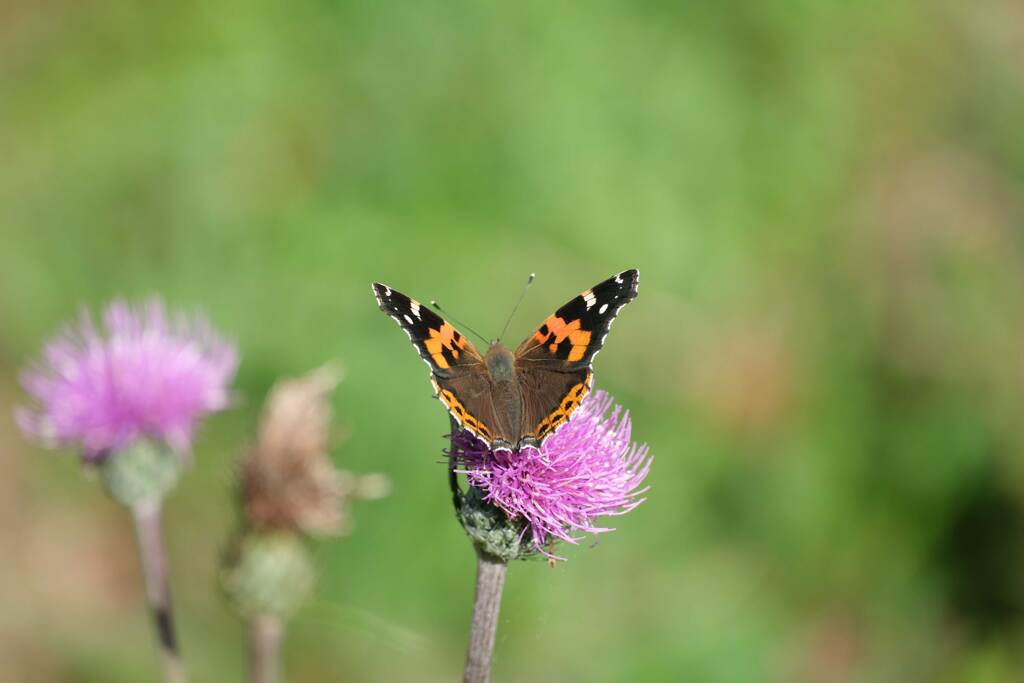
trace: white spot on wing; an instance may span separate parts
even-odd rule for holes
[[[592,291],[588,289],[582,295],[585,301],[587,310],[589,310],[596,302],[596,298]]]
[[[414,324],[413,323],[413,319],[407,314],[403,315],[405,321],[410,325]]]
[[[390,317],[398,323],[406,334],[409,339],[415,343],[415,341],[412,336],[411,332],[402,324],[402,320],[397,317],[399,316],[389,313],[389,317]]]
[[[415,300],[411,300],[411,309],[412,313],[417,319],[421,319],[420,310],[420,306],[419,302]]]
[[[608,308],[608,303],[604,303],[599,309],[598,313],[600,314],[598,315],[603,315]]]

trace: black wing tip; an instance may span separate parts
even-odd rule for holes
[[[398,309],[408,305],[415,301],[406,295],[383,283],[377,282],[372,282],[372,290],[374,295],[380,309],[390,314],[395,313]]]
[[[637,295],[639,282],[639,268],[632,268],[620,272],[610,278],[607,282],[613,282],[620,288],[628,288],[629,292],[629,298],[632,299]]]

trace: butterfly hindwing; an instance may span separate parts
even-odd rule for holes
[[[432,378],[435,393],[461,427],[470,431],[489,445],[494,441],[494,427],[497,423],[493,403],[490,399],[492,387],[485,371],[473,371],[459,374],[452,377],[442,377],[436,376]]]
[[[568,302],[547,318],[541,326],[519,346],[516,352],[516,369],[525,398],[521,430],[525,438],[540,442],[568,420],[592,387],[591,361],[602,347],[612,323],[621,308],[637,297],[639,273],[634,268],[620,273],[594,286]]]
[[[584,368],[562,372],[535,367],[519,376],[523,394],[523,407],[520,444],[538,446],[547,437],[568,420],[590,390],[592,385],[592,371],[588,368]]]

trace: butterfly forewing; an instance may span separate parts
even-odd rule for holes
[[[432,372],[439,377],[455,376],[472,366],[482,365],[482,358],[472,343],[450,324],[427,307],[406,295],[380,283],[373,283],[373,290],[379,307],[397,322],[407,334],[421,356],[431,368]]]
[[[517,361],[523,361],[522,367],[534,362],[547,362],[559,368],[577,368],[589,365],[596,354],[601,348],[610,327],[622,306],[636,298],[638,289],[639,273],[635,269],[622,272],[590,288],[568,302],[547,318],[539,328],[519,345],[516,352]]]

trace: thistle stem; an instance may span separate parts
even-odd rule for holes
[[[268,615],[259,615],[251,619],[249,626],[249,683],[278,683],[281,679],[281,647],[284,631],[283,623],[279,617]]]
[[[477,573],[474,605],[463,683],[487,683],[489,679],[502,593],[507,570],[507,563],[477,549]]]
[[[155,632],[161,657],[164,683],[186,683],[187,679],[175,633],[168,578],[168,568],[161,530],[161,506],[159,500],[135,504],[131,507],[148,604],[152,613]]]

